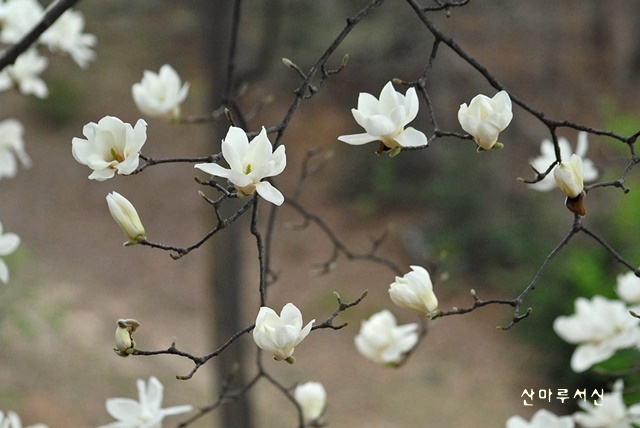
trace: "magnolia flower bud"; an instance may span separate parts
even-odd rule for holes
[[[128,200],[118,193],[114,191],[106,197],[109,209],[110,212],[113,218],[125,233],[129,239],[124,245],[126,246],[138,244],[139,240],[145,238],[145,230],[135,208]]]
[[[123,357],[126,357],[135,351],[135,343],[131,335],[140,326],[139,322],[134,319],[119,319],[117,322],[117,328],[115,334],[116,349],[115,347],[114,350],[117,354]]]
[[[327,396],[326,391],[322,384],[318,382],[308,382],[297,386],[294,392],[294,399],[301,408],[304,422],[306,424],[318,422],[326,407]]]
[[[286,67],[293,68],[294,66],[293,62],[290,59],[286,58],[282,58],[282,62]]]
[[[473,98],[468,107],[466,103],[460,105],[458,113],[459,123],[464,130],[474,137],[475,141],[482,150],[489,150],[493,148],[501,148],[502,144],[498,143],[497,140],[500,132],[504,130],[509,124],[513,117],[511,101],[506,91],[500,91],[492,99],[486,96],[481,94]]]
[[[437,312],[438,306],[438,300],[434,293],[430,276],[427,270],[419,266],[411,266],[412,272],[407,273],[402,277],[396,277],[396,281],[391,284],[388,291],[391,299],[396,305],[400,307],[417,311],[428,316],[433,315]]]
[[[581,157],[573,153],[569,161],[564,161],[560,163],[554,171],[554,177],[557,184],[565,195],[571,198],[576,198],[583,190],[583,163]]]
[[[315,319],[310,322],[303,328],[303,322],[301,312],[296,306],[291,303],[287,303],[282,310],[279,317],[273,309],[266,307],[261,307],[257,316],[253,333],[254,340],[258,347],[273,354],[275,360],[284,360],[290,363],[294,361],[292,356],[294,349],[309,333]]]
[[[558,186],[567,197],[565,204],[569,210],[581,216],[587,215],[584,207],[583,176],[584,169],[582,160],[580,156],[573,154],[568,162],[566,161],[561,162],[554,170],[554,178]]]

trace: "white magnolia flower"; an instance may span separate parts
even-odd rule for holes
[[[64,12],[40,37],[40,41],[48,46],[50,51],[55,53],[59,51],[64,52],[70,55],[76,64],[84,69],[88,67],[90,61],[95,60],[95,53],[92,49],[97,43],[97,37],[92,34],[83,33],[85,22],[84,16],[81,12],[70,9]]]
[[[391,81],[383,87],[379,99],[368,93],[359,93],[357,109],[352,109],[353,117],[360,126],[364,128],[366,133],[338,136],[340,141],[353,145],[360,145],[375,141],[381,141],[377,154],[392,149],[391,155],[395,155],[404,147],[413,147],[426,146],[429,142],[424,134],[411,127],[405,128],[405,126],[416,118],[419,108],[419,101],[415,88],[409,88],[404,96],[395,90]]]
[[[145,239],[145,231],[137,212],[133,204],[120,194],[114,191],[106,197],[109,210],[113,218],[120,227],[125,233],[130,240],[124,244],[125,246],[137,244],[140,239]]]
[[[623,386],[623,382],[620,378],[614,384],[612,393],[605,393],[601,400],[597,397],[592,397],[599,400],[598,407],[590,402],[578,401],[578,404],[585,412],[577,412],[573,415],[577,423],[583,428],[631,428],[640,423],[640,404],[634,404],[627,408],[622,397]]]
[[[388,291],[391,299],[397,306],[404,308],[411,309],[430,316],[436,314],[438,307],[438,301],[433,291],[433,286],[428,271],[422,267],[418,266],[411,266],[412,272],[407,273],[402,277],[396,277],[395,282],[391,284]]]
[[[135,342],[132,337],[133,331],[134,333],[141,324],[135,319],[119,319],[117,322],[117,326],[115,334],[115,338],[116,346],[115,350],[117,354],[123,357],[126,357],[135,351]]]
[[[192,406],[188,405],[176,406],[163,409],[161,408],[163,397],[163,384],[156,378],[151,375],[147,384],[141,379],[137,379],[137,386],[139,397],[138,401],[127,398],[109,398],[106,402],[106,408],[109,414],[118,421],[109,424],[100,426],[99,428],[161,428],[161,422],[167,416],[187,413],[192,410]]]
[[[554,322],[553,327],[556,333],[566,342],[578,345],[571,358],[571,368],[576,372],[583,372],[595,364],[605,361],[611,357],[617,350],[636,346],[640,341],[640,320],[630,315],[624,303],[617,300],[610,300],[600,296],[595,296],[590,300],[580,297],[575,300],[575,314],[570,316],[559,316]]]
[[[25,168],[31,167],[31,161],[24,149],[23,135],[24,131],[23,125],[18,120],[12,119],[8,119],[0,122],[0,179],[14,177],[17,173],[17,160],[19,160]]]
[[[304,423],[308,424],[318,420],[323,414],[326,407],[327,397],[326,391],[322,384],[318,382],[307,382],[297,386],[294,392],[294,397],[302,411]]]
[[[588,134],[583,131],[578,132],[577,145],[575,154],[582,158],[583,164],[583,180],[586,182],[595,180],[598,176],[598,172],[593,162],[589,159],[585,158],[588,148]],[[541,155],[531,160],[531,165],[537,172],[544,172],[556,161],[556,157],[553,142],[549,139],[544,139],[541,143],[540,147]],[[543,180],[529,185],[534,189],[541,191],[549,191],[557,186],[553,177],[553,171],[557,168],[557,164],[549,175],[548,173]],[[573,154],[569,141],[563,137],[558,137],[558,144],[560,151],[561,159],[565,160],[570,159]]]
[[[44,14],[44,10],[41,4],[36,0],[7,0],[2,6],[2,12],[0,15],[1,22],[0,41],[7,44],[15,44],[25,35],[35,27]]]
[[[575,198],[582,193],[584,187],[583,184],[583,178],[584,168],[582,160],[580,156],[573,154],[568,161],[562,161],[554,170],[554,178],[558,186],[564,194],[570,198]]]
[[[533,416],[530,422],[519,416],[513,416],[508,419],[506,423],[506,428],[573,428],[575,424],[572,416],[558,416],[551,412],[545,409],[539,409]]]
[[[271,143],[268,138],[265,127],[250,143],[243,129],[231,126],[222,144],[222,154],[230,166],[229,170],[215,163],[208,163],[196,164],[195,167],[211,175],[227,178],[235,187],[240,197],[250,195],[255,191],[266,200],[280,206],[284,200],[283,195],[267,181],[260,181],[264,178],[276,176],[282,172],[286,165],[285,147],[281,145],[273,153]]]
[[[181,87],[181,80],[177,72],[169,65],[165,64],[160,69],[158,74],[148,70],[144,71],[142,80],[132,86],[132,96],[137,107],[142,113],[151,117],[166,117],[175,119],[180,117],[180,105],[187,97],[190,84],[186,81]]]
[[[622,300],[630,304],[640,305],[640,278],[635,275],[634,272],[631,271],[617,276],[616,293]]]
[[[8,411],[5,417],[4,411],[0,411],[0,428],[22,428],[22,423],[20,417],[16,413],[12,411]],[[24,428],[48,428],[47,425],[41,424],[35,424],[33,425],[27,426]]]
[[[14,64],[6,67],[0,73],[0,92],[16,86],[23,95],[33,95],[41,99],[48,97],[48,89],[45,83],[39,76],[47,67],[48,61],[46,57],[40,56],[35,49],[31,49],[19,55]]]
[[[83,134],[87,139],[73,138],[72,143],[72,153],[77,162],[89,166],[94,171],[88,178],[102,181],[111,178],[116,174],[126,175],[132,173],[139,165],[139,153],[146,140],[146,123],[143,119],[139,119],[134,127],[113,116],[106,116],[97,123],[92,122],[84,126]]]
[[[460,105],[458,113],[458,119],[462,128],[474,138],[479,147],[485,150],[489,150],[496,145],[499,134],[508,126],[513,117],[511,101],[506,91],[500,91],[492,98],[479,94],[472,99],[468,107],[466,103]],[[502,146],[496,146],[498,148]]]
[[[303,324],[302,315],[299,309],[292,303],[287,303],[282,310],[280,316],[272,309],[264,306],[260,308],[253,331],[253,337],[257,346],[262,349],[273,354],[275,360],[285,360],[289,362],[293,362],[292,356],[294,349],[309,333],[315,320],[310,321],[303,329]]]
[[[0,223],[0,257],[6,256],[12,254],[16,250],[20,243],[20,239],[18,235],[14,233],[2,233],[3,231],[2,223]],[[9,279],[9,273],[8,268],[5,262],[0,258],[0,281],[7,283]]]
[[[398,326],[395,318],[389,310],[386,309],[374,314],[367,320],[362,321],[361,328],[354,341],[356,347],[361,354],[375,362],[387,365],[395,365],[401,362],[404,355],[412,349],[417,343],[419,338],[417,331],[419,327],[417,323],[409,324]]]

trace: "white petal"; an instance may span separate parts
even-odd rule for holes
[[[215,163],[201,163],[199,164],[195,164],[194,167],[195,168],[202,170],[202,171],[211,175],[226,178],[228,178],[231,170],[225,168]]]
[[[577,141],[577,145],[575,153],[576,154],[581,157],[583,157],[586,155],[588,148],[588,133],[584,131],[580,131],[578,134]]]
[[[127,137],[125,151],[125,156],[129,156],[134,154],[139,153],[146,141],[147,135],[147,123],[143,119],[139,119],[136,123],[135,127],[127,133]]]
[[[163,392],[164,388],[161,382],[155,377],[151,376],[148,381],[146,390],[146,394],[140,393],[140,401],[143,406],[150,410],[152,414],[156,413],[160,410],[163,398]]]
[[[496,110],[505,110],[512,111],[512,103],[510,97],[506,91],[502,90],[497,93],[492,99],[494,105]]]
[[[359,96],[357,106],[357,110],[362,116],[367,117],[379,113],[379,100],[372,95],[368,93],[360,93]],[[352,109],[352,113],[355,109]]]
[[[230,181],[237,187],[245,187],[249,186],[253,184],[253,179],[249,176],[240,172],[233,170],[229,170],[228,177],[229,181]]]
[[[427,138],[424,133],[417,130],[412,127],[408,127],[401,133],[393,138],[400,146],[405,147],[416,147],[427,146],[428,142]]]
[[[4,256],[13,253],[17,249],[20,244],[20,238],[17,234],[13,233],[7,233],[0,236],[0,256]]]
[[[269,162],[273,151],[272,145],[267,136],[265,128],[263,127],[260,133],[250,142],[249,147],[243,158],[243,165],[251,165],[252,169],[255,169]],[[243,173],[247,173],[246,171],[242,171]]]
[[[368,118],[365,122],[365,129],[370,135],[383,136],[389,135],[395,133],[397,129],[396,125],[389,117],[382,115],[375,115]]]
[[[0,260],[0,282],[1,280],[4,284],[8,283],[9,277],[9,273],[8,268],[5,262],[1,259]]]
[[[160,412],[163,416],[174,415],[191,412],[194,408],[190,405],[183,405],[181,406],[175,406],[163,409]]]
[[[287,303],[281,311],[280,317],[283,323],[288,324],[297,324],[300,328],[302,325],[302,315],[300,310],[292,303]]]
[[[608,360],[615,353],[616,349],[608,346],[600,346],[587,344],[585,345],[581,345],[577,347],[572,355],[571,362],[571,368],[577,373],[583,372],[590,368],[595,364]]]
[[[406,120],[405,124],[409,123],[415,119],[419,110],[419,102],[417,94],[416,89],[412,87],[407,90],[405,97]]]
[[[106,402],[106,411],[114,418],[123,422],[136,422],[139,418],[141,411],[140,404],[135,400],[127,398],[109,398]]]
[[[270,202],[278,206],[282,205],[284,201],[284,197],[280,191],[278,190],[267,181],[263,181],[255,184],[256,190],[261,197]]]
[[[249,148],[249,142],[245,132],[240,128],[231,126],[228,131],[222,143],[222,152],[225,159],[229,164],[232,170],[244,173],[244,158]]]
[[[394,89],[392,82],[390,80],[383,88],[380,94],[379,103],[379,111],[381,114],[385,114],[389,113],[398,106],[401,105],[401,101],[403,101],[404,97]]]
[[[363,145],[380,139],[367,133],[360,133],[362,134],[357,134],[343,135],[338,137],[338,140],[352,145]]]
[[[274,167],[272,171],[268,176],[272,177],[277,175],[283,172],[286,166],[286,159],[285,146],[281,145],[272,153],[271,159],[274,163]]]

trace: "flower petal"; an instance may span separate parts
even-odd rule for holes
[[[368,93],[360,93],[358,98],[357,109],[361,114],[365,117],[380,113],[379,108],[379,101],[372,95]],[[352,109],[352,113],[355,109]],[[355,121],[358,121],[357,117]]]
[[[0,260],[0,281],[1,281],[6,284],[9,280],[9,273],[8,268],[5,262],[1,259]]]
[[[406,113],[405,124],[409,123],[415,119],[419,110],[419,102],[417,94],[416,89],[412,87],[407,90],[405,97],[405,102],[404,104]]]
[[[243,158],[243,165],[251,165],[253,169],[267,163],[271,158],[273,149],[271,143],[268,138],[265,128],[263,127],[259,134],[250,142],[249,147]],[[241,172],[249,174],[246,170]]]
[[[144,386],[144,382],[138,384],[139,392],[139,397],[141,405],[149,410],[152,415],[159,412],[162,404],[164,387],[160,381],[155,377],[151,376],[148,381],[146,389]]]
[[[0,236],[0,256],[8,255],[12,253],[17,249],[20,244],[20,238],[17,234],[13,233],[6,233]]]
[[[371,135],[367,133],[360,133],[362,134],[357,134],[343,135],[338,137],[338,140],[346,143],[352,145],[363,145],[375,141],[379,140],[379,137]]]
[[[284,201],[284,197],[281,192],[268,182],[267,181],[263,181],[255,184],[255,188],[259,195],[266,200],[278,206],[282,205]]]
[[[224,178],[228,178],[231,171],[230,169],[227,169],[221,166],[216,163],[201,163],[196,165],[195,163],[194,168],[200,169],[200,170],[213,176],[216,176]]]
[[[388,114],[398,106],[403,104],[404,98],[401,94],[396,91],[395,90],[391,81],[389,81],[383,88],[380,94],[379,103],[379,114]]]
[[[110,398],[106,400],[106,410],[112,417],[122,422],[135,422],[138,420],[141,413],[141,408],[140,403],[132,399],[126,398]]]
[[[393,139],[401,146],[404,147],[418,147],[427,146],[428,140],[424,133],[417,130],[412,127],[408,127],[402,132]]]
[[[229,129],[222,143],[222,152],[225,159],[229,164],[232,170],[238,171],[244,173],[244,165],[243,161],[247,152],[249,149],[249,142],[245,132],[240,128],[231,126]]]
[[[374,115],[369,117],[365,120],[365,124],[364,129],[371,135],[382,136],[386,136],[395,133],[397,129],[397,125],[388,117],[383,115]]]
[[[183,405],[181,406],[175,406],[167,408],[161,410],[161,413],[163,416],[174,415],[191,412],[193,410],[193,406],[189,405]]]

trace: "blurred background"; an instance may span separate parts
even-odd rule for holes
[[[188,381],[175,380],[193,368],[187,360],[171,356],[118,358],[112,351],[116,319],[137,318],[142,326],[135,336],[139,349],[166,349],[174,338],[179,348],[197,355],[207,354],[227,339],[215,337],[213,287],[234,287],[240,293],[242,326],[251,325],[259,308],[257,256],[246,220],[224,232],[240,244],[242,278],[234,284],[214,279],[215,266],[230,262],[213,241],[176,262],[162,251],[144,247],[122,247],[125,238],[108,213],[105,196],[114,189],[135,204],[151,240],[177,246],[190,246],[214,225],[209,206],[198,197],[191,164],[159,165],[137,175],[100,182],[88,181],[89,170],[71,157],[71,138],[82,136],[83,125],[111,114],[133,124],[140,117],[131,98],[131,87],[146,71],[169,62],[192,87],[182,115],[203,115],[211,112],[210,96],[223,81],[211,81],[216,60],[225,63],[226,53],[212,51],[217,31],[215,14],[226,2],[184,1],[81,1],[77,8],[87,16],[86,32],[98,35],[97,60],[84,72],[68,58],[53,55],[43,77],[51,90],[45,101],[9,92],[2,94],[2,118],[19,118],[26,126],[26,149],[33,161],[32,168],[0,183],[0,222],[23,239],[19,250],[7,258],[12,279],[0,288],[0,409],[18,411],[25,425],[41,422],[53,427],[90,427],[112,422],[103,405],[108,397],[137,397],[135,379],[156,376],[165,384],[164,407],[189,403],[199,408],[214,401],[220,388],[213,360]],[[501,134],[504,150],[478,154],[472,142],[439,138],[427,150],[404,152],[393,158],[375,155],[376,144],[354,147],[336,141],[339,135],[361,132],[350,113],[360,92],[378,93],[394,76],[409,81],[419,78],[428,61],[433,39],[405,3],[388,1],[355,28],[328,63],[338,68],[343,55],[350,54],[348,66],[298,109],[282,141],[287,146],[288,168],[275,182],[285,195],[291,195],[306,151],[317,148],[328,162],[307,184],[300,201],[325,220],[354,252],[367,252],[371,239],[389,232],[381,252],[408,272],[410,263],[435,267],[435,288],[442,309],[471,305],[470,288],[482,298],[512,298],[528,285],[545,258],[569,230],[573,220],[558,190],[540,193],[515,180],[534,177],[528,165],[549,130],[517,106],[512,124]],[[368,288],[369,297],[337,319],[350,325],[339,331],[314,331],[297,350],[295,366],[267,360],[264,365],[285,385],[312,380],[324,383],[330,399],[326,417],[332,427],[479,427],[499,427],[514,413],[528,418],[541,406],[562,415],[574,412],[572,405],[536,402],[534,407],[523,407],[522,389],[585,388],[607,380],[569,372],[572,348],[560,342],[550,326],[557,316],[572,313],[575,296],[614,295],[615,276],[624,270],[592,240],[579,235],[552,263],[524,305],[534,307],[531,317],[505,332],[494,328],[509,323],[513,311],[491,306],[465,315],[432,321],[429,334],[405,366],[398,369],[383,368],[359,356],[352,342],[362,320],[387,306],[401,323],[416,322],[416,315],[392,306],[386,293],[394,273],[378,265],[339,259],[334,272],[314,277],[313,270],[331,255],[331,244],[317,228],[294,230],[301,217],[284,205],[278,218],[271,263],[280,280],[269,288],[269,305],[278,311],[289,300],[301,308],[305,320],[325,320],[336,306],[333,290],[350,302]],[[515,2],[495,0],[432,15],[438,26],[485,66],[514,94],[549,116],[628,134],[638,129],[640,47],[636,27],[640,4],[632,0]],[[342,29],[347,18],[369,3],[365,0],[326,0],[322,2],[243,1],[235,91],[245,112],[272,98],[249,122],[250,131],[281,122],[301,81],[281,60],[285,56],[307,71]],[[637,214],[640,204],[637,173],[627,183],[631,193],[605,188],[588,193],[586,223],[633,263],[638,261]],[[459,131],[457,107],[479,93],[496,93],[470,66],[441,46],[427,85],[441,130]],[[154,158],[204,156],[219,151],[219,142],[208,125],[174,125],[148,118],[148,140],[142,152]],[[257,427],[296,426],[295,410],[279,392],[262,380],[250,393],[253,423]],[[602,181],[617,179],[629,160],[628,148],[616,141],[590,136],[588,157],[596,163]],[[424,101],[414,127],[431,135],[428,112]],[[256,354],[249,334],[242,360],[251,374]],[[213,413],[191,427],[224,426]],[[560,129],[575,149],[578,132]],[[174,416],[163,426],[175,426],[182,419]]]

